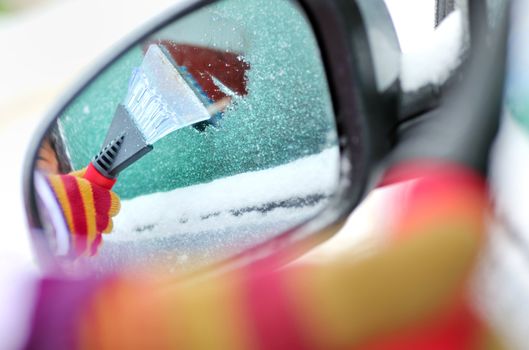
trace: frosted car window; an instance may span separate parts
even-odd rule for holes
[[[128,90],[132,72],[140,66],[146,52],[155,45],[166,53],[208,106],[217,107],[210,120],[177,130],[155,143],[152,151],[120,174],[115,190],[122,200],[122,211],[115,220],[113,233],[106,238],[97,260],[118,265],[132,261],[164,258],[176,264],[198,259],[207,260],[236,253],[276,235],[310,218],[323,208],[334,192],[338,179],[339,155],[336,128],[330,95],[318,46],[310,25],[298,6],[288,0],[225,0],[203,8],[167,26],[129,51],[98,77],[69,107],[60,118],[57,129],[72,169],[80,169],[86,166],[101,147],[117,105],[124,100]]]

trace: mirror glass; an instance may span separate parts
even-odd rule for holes
[[[210,263],[232,256],[278,235],[310,219],[325,207],[337,187],[339,175],[339,147],[332,102],[318,45],[309,22],[298,5],[288,0],[224,0],[201,8],[171,23],[131,48],[99,74],[60,114],[41,145],[36,164],[36,186],[42,218],[46,218],[46,239],[53,254],[73,265],[85,263],[103,270],[142,265],[161,264],[171,270]],[[105,178],[117,180],[112,189],[120,199],[121,209],[113,219],[112,232],[101,234],[102,229],[109,229],[108,214],[114,197],[86,172],[89,164]]]

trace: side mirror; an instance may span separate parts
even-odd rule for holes
[[[278,252],[280,248],[314,239],[319,230],[340,222],[359,198],[361,183],[355,176],[360,173],[358,128],[352,128],[356,107],[351,99],[339,107],[347,113],[337,114],[336,103],[343,99],[332,95],[337,88],[329,84],[330,65],[339,62],[344,73],[343,62],[349,59],[348,53],[333,57],[332,49],[321,47],[319,35],[343,34],[338,27],[326,33],[318,32],[318,23],[312,23],[300,3],[285,0],[259,1],[225,0],[216,2],[194,1],[192,6],[160,21],[122,51],[117,53],[52,114],[32,151],[28,169],[27,198],[33,235],[41,259],[51,268],[75,273],[86,268],[101,271],[154,267],[176,272],[205,266],[242,256],[263,256]],[[101,234],[110,225],[109,204],[98,204],[113,191],[121,198],[121,211],[113,219],[111,234]],[[335,5],[310,5],[308,10],[318,7],[334,13]],[[335,84],[348,80],[341,88],[351,86],[351,77],[341,77]],[[355,149],[348,147],[355,136]]]
[[[500,6],[498,30],[490,30],[483,1],[469,0],[470,51],[462,69],[455,69],[455,78],[442,86],[418,86],[408,93],[402,88],[399,44],[384,0],[267,0],[195,0],[158,21],[114,55],[52,113],[31,149],[26,170],[25,197],[32,235],[40,261],[49,269],[76,275],[86,270],[104,272],[128,269],[158,269],[176,273],[224,264],[239,265],[270,258],[281,265],[335,233],[370,187],[375,186],[382,173],[391,166],[416,162],[453,162],[486,173],[489,148],[496,132],[502,95],[507,6]],[[121,199],[121,209],[117,216],[117,194]]]

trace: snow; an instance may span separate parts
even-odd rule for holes
[[[337,186],[339,163],[339,151],[336,145],[320,153],[302,158],[270,169],[244,173],[220,179],[207,183],[146,195],[123,201],[121,211],[114,221],[114,231],[105,237],[103,246],[97,258],[104,265],[114,266],[144,259],[156,259],[161,255],[169,254],[176,264],[182,264],[197,258],[212,259],[242,251],[245,247],[252,246],[299,224],[313,216],[325,205]]]
[[[423,46],[430,36],[434,29],[435,19],[435,0],[384,0],[387,6],[393,21],[399,40],[400,45],[403,52],[407,52],[417,47]]]
[[[463,18],[460,11],[456,10],[447,17],[439,26],[422,44],[422,45],[403,53],[401,72],[401,83],[404,91],[414,91],[428,84],[440,85],[446,81],[454,70],[461,62],[464,45],[464,37]]]

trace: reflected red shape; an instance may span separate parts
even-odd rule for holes
[[[247,87],[246,73],[250,68],[250,64],[242,59],[239,53],[215,50],[210,48],[187,44],[180,44],[170,40],[158,40],[145,43],[144,53],[150,45],[155,43],[166,49],[178,66],[185,66],[187,70],[202,89],[209,99],[215,102],[219,101],[228,96],[214,83],[212,76],[217,79],[228,88],[238,95],[243,96],[248,94]]]

